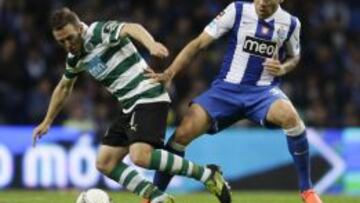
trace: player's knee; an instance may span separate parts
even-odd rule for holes
[[[140,167],[147,168],[149,165],[151,157],[152,149],[136,148],[138,149],[134,149],[130,150],[130,155],[129,155],[132,162],[136,165]]]
[[[302,120],[300,120],[294,127],[288,128],[284,128],[284,133],[288,136],[292,137],[296,137],[302,135],[306,129],[306,127]]]
[[[299,125],[300,125],[301,120],[298,115],[295,112],[291,111],[287,111],[289,112],[285,112],[282,117],[282,127],[285,129],[293,128],[298,126]]]
[[[301,135],[305,130],[305,126],[302,120],[295,109],[290,105],[286,102],[279,102],[277,107],[275,115],[273,118],[276,123],[281,126],[284,131],[286,135],[295,137]]]
[[[277,103],[276,106],[275,110],[273,112],[273,118],[279,126],[280,125],[283,129],[287,129],[294,128],[300,124],[301,120],[298,114],[292,105],[285,101],[281,101]]]
[[[98,159],[97,161],[96,159],[96,166],[97,170],[103,174],[110,174],[112,169],[112,168],[111,164],[107,161]]]

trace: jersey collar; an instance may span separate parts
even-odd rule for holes
[[[276,11],[270,16],[264,19],[261,19],[262,21],[269,22],[273,20],[279,15],[281,14],[282,10],[281,6],[279,5]],[[255,8],[255,4],[253,4],[254,11],[259,20],[260,20],[260,19],[257,13],[256,12]]]

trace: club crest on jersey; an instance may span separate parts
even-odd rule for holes
[[[271,30],[267,27],[263,26],[261,30],[261,31],[263,35],[267,35],[270,31]]]
[[[243,47],[243,51],[253,55],[259,56],[265,58],[272,58],[276,50],[276,43],[272,41],[269,41],[253,37],[249,36],[248,35],[245,39],[245,41]]]

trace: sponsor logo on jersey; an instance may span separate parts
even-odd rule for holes
[[[106,64],[103,63],[100,58],[96,57],[93,58],[93,59],[89,61],[84,64],[88,70],[88,71],[93,77],[98,78],[101,73],[106,69]]]
[[[270,58],[273,57],[273,56],[276,51],[276,43],[272,41],[263,40],[263,39],[256,38],[249,36],[247,36],[244,43],[243,50],[245,52],[262,57],[266,58]]]

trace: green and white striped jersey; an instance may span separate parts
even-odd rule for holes
[[[144,70],[148,65],[139,53],[136,48],[128,37],[120,38],[119,34],[124,24],[116,21],[109,21],[105,22],[94,22],[86,30],[82,36],[84,40],[82,55],[78,56],[68,54],[66,62],[66,69],[64,75],[65,78],[72,79],[82,72],[86,71],[115,96],[122,105],[124,113],[129,113],[138,104],[161,102],[170,102],[170,98],[163,85],[159,83],[151,84],[149,79],[145,78],[144,74]]]

